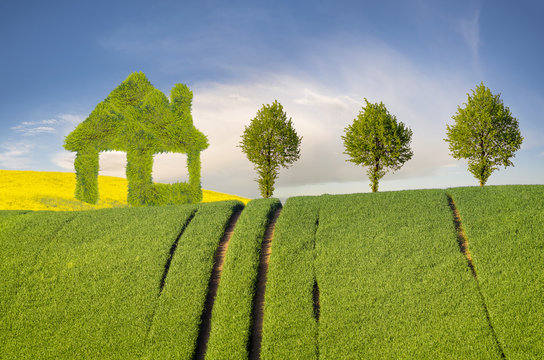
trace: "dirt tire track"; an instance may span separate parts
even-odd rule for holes
[[[169,250],[169,254],[166,260],[161,278],[159,285],[159,290],[157,296],[160,298],[162,294],[165,284],[166,279],[170,268],[171,262],[175,253],[180,239],[188,226],[196,214],[198,210],[196,208],[181,225],[181,228],[177,236],[174,241],[171,245]],[[146,334],[144,340],[144,346],[142,349],[143,352],[146,347],[150,339],[151,328],[152,329],[156,314],[159,303],[155,302],[152,313],[148,326],[146,330]]]
[[[166,279],[170,268],[171,262],[176,251],[179,241],[186,229],[189,224],[194,217],[197,212],[196,208],[189,216],[186,221],[182,225],[180,231],[174,242],[172,244],[170,248],[168,257],[164,266],[163,274],[162,274],[159,287],[159,292],[158,296],[160,297],[164,288]]]
[[[462,226],[460,214],[457,208],[453,199],[450,195],[447,195],[449,205],[453,215],[453,220],[454,224],[457,234],[457,239],[460,251],[467,259],[467,263],[471,271],[473,276],[477,279],[477,275],[474,267],[471,254],[468,246],[468,242],[466,234]]]
[[[249,348],[249,360],[260,360],[260,354],[262,339],[263,320],[264,310],[264,298],[266,287],[267,275],[273,237],[276,222],[281,212],[281,206],[275,212],[269,223],[265,232],[262,244],[256,283],[255,294],[252,312],[252,330],[250,335]]]
[[[468,239],[462,225],[460,214],[451,195],[450,194],[446,194],[453,216],[453,221],[457,234],[459,249],[466,257],[467,263],[476,282],[477,289],[479,293],[481,300],[490,330],[497,346],[497,349],[502,359],[506,359],[506,356],[500,343],[492,322],[488,308],[482,291],[479,282],[476,270],[473,264],[472,257],[469,248]]]
[[[193,359],[198,360],[204,360],[211,329],[211,319],[213,306],[217,292],[222,271],[226,252],[236,224],[243,210],[237,210],[232,215],[226,228],[223,236],[220,241],[214,257],[214,264],[208,285],[208,290],[201,319],[197,343]]]

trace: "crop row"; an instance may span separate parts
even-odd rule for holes
[[[152,314],[153,304],[157,300],[161,278],[169,249],[179,234],[180,228],[192,215],[197,207],[187,207],[141,208],[137,209],[112,209],[78,213],[31,213],[14,220],[17,225],[9,228],[2,222],[3,233],[9,244],[28,244],[29,248],[42,250],[34,251],[35,260],[11,253],[25,263],[10,265],[12,271],[22,268],[25,273],[25,280],[11,299],[11,307],[2,320],[1,343],[2,351],[0,358],[10,359],[65,358],[135,358],[140,355]],[[2,254],[2,260],[9,257]]]
[[[536,358],[543,352],[544,304],[543,260],[544,187],[517,187],[461,188],[448,190],[460,211],[477,275],[474,279],[457,242],[457,235],[445,190],[435,190],[288,198],[275,225],[264,300],[264,317],[260,359],[457,358],[516,358]],[[240,202],[232,201],[212,204],[105,210],[85,212],[0,212],[0,359],[61,358],[193,358],[202,334],[203,311],[211,294],[209,286],[219,243],[235,213],[244,207]],[[273,214],[281,205],[277,199],[252,200],[241,213],[227,249],[215,301],[211,313],[211,329],[205,355],[207,359],[248,358],[253,333],[256,285],[263,238]]]
[[[324,197],[321,204],[317,236],[315,265],[320,295],[319,343],[319,359],[401,358],[434,359],[455,357],[465,359],[497,359],[500,354],[494,341],[475,282],[458,247],[450,209],[444,191],[436,190]]]
[[[10,313],[10,309],[19,290],[31,273],[37,258],[43,250],[49,243],[62,226],[73,219],[76,214],[65,214],[35,213],[27,214],[17,211],[1,211],[0,216],[0,271],[1,275],[0,288],[0,340],[6,329],[6,319]]]
[[[317,357],[317,322],[314,316],[313,291],[314,279],[314,254],[315,234],[318,223],[318,208],[314,198],[304,197],[297,197],[288,199],[276,224],[269,265],[265,296],[261,354],[261,359],[312,359]]]
[[[188,358],[195,348],[199,324],[215,252],[218,243],[233,212],[243,205],[238,202],[224,202],[202,206],[165,207],[130,209],[115,209],[78,213],[33,213],[21,215],[2,213],[0,234],[2,267],[2,324],[0,343],[3,350],[0,358],[75,358],[109,358],[168,357],[172,354],[180,354],[181,358]],[[173,256],[162,292],[161,287],[170,252]],[[193,216],[179,240],[180,232]],[[171,247],[177,243],[177,250]]]
[[[182,358],[190,358],[194,352],[216,249],[234,212],[242,209],[243,204],[235,200],[196,206],[159,207],[128,209],[108,209],[99,211],[55,213],[44,212],[28,213],[9,211],[0,212],[0,269],[2,273],[0,304],[0,359],[62,358],[167,358],[175,354]],[[268,203],[270,207],[279,205],[278,200]]]
[[[236,225],[236,229],[230,241],[226,254],[212,316],[211,332],[206,353],[206,359],[244,359],[248,357],[248,349],[252,328],[252,312],[262,241],[272,217],[281,204],[278,199],[260,199],[249,202],[242,213]]]
[[[500,354],[491,332],[476,284],[457,245],[451,212],[443,191],[410,192],[293,198],[288,200],[278,221],[272,249],[265,302],[262,359],[296,358],[301,359],[418,358],[446,358],[452,354],[464,358],[499,358]]]
[[[500,186],[500,187],[470,188],[459,188],[448,190],[454,199],[461,215],[462,221],[470,246],[470,250],[480,286],[494,329],[507,359],[532,359],[541,358],[544,353],[544,216],[544,186]]]
[[[208,284],[214,263],[214,256],[220,240],[234,212],[242,208],[243,204],[236,201],[210,203],[200,207],[197,213],[182,235],[173,257],[163,291],[160,297],[145,348],[144,358],[153,359],[173,358],[190,359],[193,355],[196,349],[200,323],[208,288]]]

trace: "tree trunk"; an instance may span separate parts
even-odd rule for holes
[[[480,176],[480,187],[482,187],[484,186],[487,179],[486,176],[486,169],[485,164],[482,168]]]
[[[378,185],[379,178],[378,180],[379,164],[379,159],[377,156],[375,160],[376,162],[372,178],[372,192],[378,192],[378,188],[379,184]]]
[[[271,174],[272,172],[271,155],[272,157],[270,146],[270,140],[268,140],[267,161],[268,165],[267,169],[268,177],[265,191],[264,198],[270,198],[272,195],[272,191],[273,183]]]
[[[481,154],[481,160],[482,165],[480,177],[480,187],[482,187],[484,186],[487,179],[485,178],[484,180],[486,170],[486,166],[484,164],[486,161],[486,155],[483,138],[483,134],[480,140]]]

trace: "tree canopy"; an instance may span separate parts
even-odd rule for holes
[[[519,127],[518,120],[512,116],[509,108],[504,105],[499,94],[495,95],[482,83],[468,95],[468,101],[462,109],[459,105],[457,113],[451,117],[456,122],[452,125],[447,125],[447,136],[444,140],[449,143],[449,149],[453,157],[457,159],[466,158],[468,162],[468,169],[480,182],[480,186],[484,186],[493,171],[497,170],[499,166],[513,166],[511,159],[520,147],[523,140]]]
[[[401,122],[397,122],[396,116],[390,114],[383,103],[370,103],[365,99],[366,104],[362,109],[351,125],[345,128],[345,133],[342,137],[346,151],[344,153],[351,158],[345,161],[353,162],[358,165],[368,166],[367,173],[371,182],[372,191],[377,192],[380,179],[390,170],[395,171],[401,168],[405,162],[411,159],[413,155],[410,146],[412,131]]]
[[[251,120],[250,124],[246,126],[239,146],[246,155],[249,161],[253,163],[258,175],[257,180],[262,197],[267,198],[273,195],[274,185],[279,173],[280,167],[288,167],[300,158],[300,146],[302,138],[298,136],[293,126],[291,118],[287,119],[287,114],[283,111],[283,107],[276,99],[272,105],[264,105],[257,113],[256,117]]]

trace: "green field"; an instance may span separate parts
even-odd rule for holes
[[[498,339],[508,359],[544,359],[544,186],[496,186],[481,189],[463,188],[452,189],[448,191],[455,200],[461,215],[463,225],[470,243],[470,248],[481,289]]]
[[[317,334],[317,323],[314,317],[313,302],[314,266],[314,254],[315,232],[317,227],[318,207],[313,198],[296,197],[288,199],[277,222],[272,247],[265,296],[263,334],[261,353],[261,359],[287,359],[291,358],[308,359],[314,359],[317,354],[316,342]]]
[[[317,232],[315,265],[321,300],[321,315],[319,325],[319,359],[358,359],[362,357],[396,359],[444,359],[454,354],[459,359],[498,359],[497,348],[489,328],[475,282],[457,245],[450,208],[442,190],[397,192],[325,198],[320,209],[319,228]]]
[[[236,230],[231,239],[225,259],[216,301],[213,308],[211,331],[206,354],[206,359],[226,359],[230,358],[243,359],[248,357],[248,343],[250,339],[252,322],[251,317],[261,246],[267,225],[270,221],[273,214],[282,204],[276,199],[260,199],[251,201],[246,207],[236,225]]]
[[[166,281],[157,306],[145,348],[145,359],[167,358],[172,357],[186,359],[190,358],[195,350],[199,329],[199,325],[205,302],[208,283],[214,262],[215,250],[234,211],[242,207],[242,203],[232,201],[228,202],[220,202],[201,207],[180,238],[172,260]]]
[[[137,358],[142,351],[159,293],[159,288],[168,252],[184,224],[195,211],[196,207],[163,207],[165,208],[113,209],[79,213],[74,217],[73,213],[31,213],[2,221],[1,261],[20,258],[17,268],[9,264],[8,274],[21,271],[17,283],[7,276],[2,276],[3,286],[7,278],[8,292],[2,292],[1,359],[69,358]],[[19,246],[10,247],[13,242]]]
[[[285,202],[275,226],[266,280],[260,359],[536,359],[544,357],[544,186],[492,186],[463,188],[290,198]],[[279,204],[279,200],[251,200],[247,205],[234,201],[196,205],[108,209],[74,212],[22,211],[0,211],[0,359],[195,359],[248,359],[256,335],[255,302],[263,237]],[[471,273],[465,254],[461,252],[448,195],[459,212],[476,276]],[[216,300],[209,303],[211,278],[219,270]],[[218,268],[217,248],[223,240],[227,246],[222,268]],[[224,237],[227,227],[241,210],[230,241]]]

